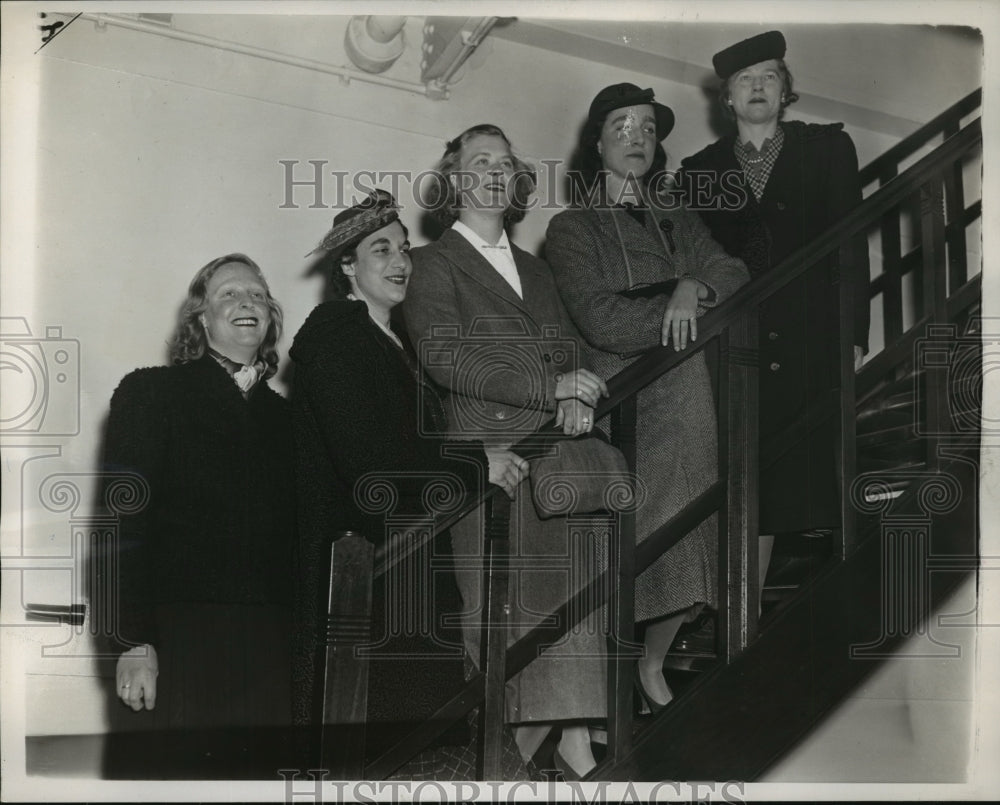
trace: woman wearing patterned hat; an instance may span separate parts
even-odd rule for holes
[[[126,472],[145,489],[145,504],[120,516],[117,559],[119,608],[109,613],[121,642],[131,646],[117,659],[116,696],[133,710],[134,731],[110,736],[105,761],[107,776],[246,777],[273,778],[282,761],[273,749],[259,757],[260,737],[250,728],[287,727],[291,724],[289,635],[294,514],[292,435],[287,403],[266,382],[276,371],[282,315],[257,264],[243,254],[230,254],[211,261],[193,277],[171,346],[172,366],[139,369],[126,376],[113,394],[106,435],[105,464],[111,498]],[[143,738],[158,734],[155,750]]]
[[[781,263],[790,254],[842,219],[862,198],[855,146],[841,123],[819,125],[783,120],[785,109],[798,98],[785,60],[786,42],[780,31],[771,31],[740,42],[717,53],[712,60],[721,82],[720,103],[736,130],[683,161],[682,183],[697,187],[707,202],[699,212],[714,237],[730,254],[744,260],[753,278]],[[839,387],[839,300],[833,272],[852,285],[854,364],[859,369],[869,341],[869,263],[867,239],[863,233],[850,242],[850,254],[840,266],[835,253],[764,301],[759,311],[759,435],[763,447],[791,424],[804,420],[811,406]],[[835,459],[839,437],[835,419],[832,415],[798,438],[790,449],[760,472],[760,582],[764,579],[775,534],[838,527],[840,519]],[[714,203],[725,195],[733,197],[738,190],[739,205]]]
[[[546,252],[568,312],[586,340],[588,358],[599,373],[610,377],[628,366],[640,352],[661,344],[681,350],[697,338],[697,319],[706,309],[723,301],[748,279],[743,264],[720,249],[697,216],[662,199],[655,189],[661,187],[667,157],[661,144],[674,125],[672,110],[656,101],[652,90],[621,83],[601,90],[592,102],[579,147],[583,169],[577,177],[576,208],[556,214],[548,227]],[[716,420],[704,354],[699,352],[645,388],[638,395],[637,477],[648,486],[647,503],[637,511],[637,538],[645,539],[717,479]],[[637,688],[648,708],[659,710],[673,698],[662,673],[663,660],[681,623],[694,618],[702,606],[716,602],[717,562],[717,530],[714,517],[702,523],[636,579],[635,616],[645,624],[645,654],[636,667]]]
[[[447,425],[440,400],[391,322],[391,311],[406,298],[411,277],[408,234],[391,194],[377,190],[370,198],[339,213],[319,246],[329,285],[326,300],[310,313],[289,350],[296,369],[292,397],[298,473],[300,551],[297,559],[295,697],[297,722],[318,725],[322,710],[322,656],[318,625],[324,621],[330,542],[336,531],[353,530],[380,546],[408,518],[426,517],[428,504],[443,494],[453,505],[492,482],[512,496],[527,471],[527,463],[509,451],[477,443],[449,444],[440,435]],[[368,759],[372,760],[455,695],[465,681],[461,629],[443,624],[444,617],[461,609],[455,582],[450,534],[444,533],[400,563],[374,586],[367,722]],[[398,773],[409,778],[473,779],[475,754],[464,721],[446,730],[436,749]],[[504,774],[509,778],[526,774],[509,740]],[[393,501],[391,509],[377,505],[379,499]]]

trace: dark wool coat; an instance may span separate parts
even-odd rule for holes
[[[675,278],[692,277],[704,283],[713,294],[698,311],[729,298],[749,278],[741,262],[723,253],[698,217],[685,211],[650,211],[643,227],[622,208],[562,211],[552,219],[547,230],[546,252],[568,311],[586,340],[588,359],[603,377],[613,376],[633,362],[637,353],[659,345],[663,313],[669,298],[665,293],[647,298],[625,298],[622,291]],[[641,541],[701,493],[718,478],[716,418],[704,352],[699,352],[646,387],[638,396],[637,447],[637,478],[645,485],[645,504],[637,511],[637,536]],[[692,531],[636,580],[636,620],[660,617],[699,603],[716,603],[717,528],[714,516]],[[672,251],[660,223],[667,220],[676,249]]]
[[[489,438],[509,444],[536,429],[555,414],[557,375],[584,365],[577,333],[562,305],[547,264],[510,244],[523,291],[523,300],[476,249],[460,234],[449,228],[437,242],[412,250],[413,269],[404,312],[409,334],[430,377],[445,389],[450,431],[456,438]],[[566,518],[539,519],[526,484],[520,487],[511,511],[512,600],[516,602],[510,639],[521,637],[545,614],[552,611],[592,573],[597,548],[592,537],[587,542],[588,558],[574,562]],[[603,717],[606,711],[604,652],[605,640],[600,628],[585,627],[601,617],[599,613],[557,646],[548,650],[509,683],[506,696],[508,721],[513,723]],[[472,557],[483,556],[482,514],[474,513],[453,528],[456,553]],[[471,566],[457,574],[466,610],[475,612],[481,599],[481,569]],[[479,659],[479,631],[475,623],[463,631],[471,657]]]
[[[290,722],[290,693],[288,631],[294,534],[293,449],[287,402],[262,381],[245,400],[229,374],[210,356],[186,364],[136,370],[123,379],[112,397],[106,435],[104,468],[107,473],[136,472],[149,484],[149,505],[119,518],[119,635],[130,643],[151,643],[158,650],[160,670],[155,710],[134,714],[158,727],[225,726],[266,723],[286,725]]]
[[[292,398],[297,458],[300,546],[297,563],[295,695],[296,716],[300,723],[317,722],[321,711],[321,643],[315,638],[325,618],[331,540],[342,530],[357,530],[378,546],[385,543],[388,528],[405,526],[406,516],[426,514],[424,494],[434,484],[446,484],[452,497],[483,488],[486,482],[485,456],[481,444],[465,445],[463,457],[444,457],[442,438],[420,433],[441,420],[440,402],[418,374],[415,362],[390,340],[370,318],[364,302],[329,301],[314,309],[295,337],[289,353],[296,366]],[[443,616],[460,610],[448,533],[439,535],[432,547],[420,551],[394,575],[373,585],[373,643],[377,645],[370,668],[368,708],[370,755],[432,713],[453,695],[464,681],[461,636],[458,627],[442,625]],[[467,737],[464,723],[447,735],[450,742],[465,743]]]
[[[729,253],[745,261],[753,277],[764,272],[838,222],[862,200],[855,146],[840,124],[819,125],[783,121],[784,141],[759,203],[747,185],[733,150],[735,135],[725,137],[683,161],[681,182],[689,203],[697,205],[713,236]],[[838,287],[834,284],[838,258],[835,253],[760,305],[759,331],[760,435],[762,446],[804,415],[810,402],[839,388],[838,334],[840,330]],[[830,418],[770,466],[761,468],[760,533],[774,533],[836,526],[840,520],[835,461],[838,427]],[[838,269],[843,280],[853,285],[853,343],[867,350],[870,313],[868,244],[864,234],[852,240],[852,256]]]

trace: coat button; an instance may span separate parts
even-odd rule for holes
[[[769,367],[771,371],[778,371],[780,368],[780,364],[777,362],[772,362]]]
[[[776,204],[776,208],[780,211],[782,211],[786,209],[786,207],[785,203],[781,202],[777,202]]]
[[[768,333],[768,339],[773,341],[778,339],[778,333],[774,331],[772,331]]]

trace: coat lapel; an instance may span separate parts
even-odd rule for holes
[[[721,175],[730,171],[736,171],[739,175],[739,182],[743,189],[746,202],[742,209],[743,213],[756,214],[760,204],[747,180],[735,153],[736,135],[729,135],[722,142],[719,153],[720,164],[718,170]],[[764,190],[763,198],[768,194],[768,188],[773,185],[772,179],[782,160],[785,150],[789,144],[787,136],[783,145]]]
[[[665,261],[669,266],[673,267],[673,259],[654,227],[658,226],[663,215],[650,210],[647,216],[647,225],[643,227],[623,210],[599,209],[597,213],[606,236],[613,243],[619,243],[623,250],[623,255],[649,255],[658,260]]]
[[[527,305],[495,269],[463,236],[449,229],[444,232],[439,240],[441,247],[441,255],[450,261],[472,281],[522,311],[531,315]],[[524,287],[525,273],[521,267],[522,261],[518,260],[516,247],[511,244],[522,283],[522,291],[527,299],[530,292]]]
[[[518,300],[521,305],[538,324],[548,321],[551,317],[551,303],[548,296],[554,292],[551,285],[546,283],[539,266],[540,261],[529,253],[511,243],[512,250],[522,287],[523,300]]]
[[[780,198],[792,185],[790,183],[797,170],[801,152],[801,142],[787,127],[783,126],[784,138],[781,149],[769,175],[761,200],[787,202],[787,199]],[[780,196],[775,198],[776,192]]]

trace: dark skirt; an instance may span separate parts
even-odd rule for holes
[[[291,731],[290,618],[288,609],[281,606],[177,603],[158,607],[155,613],[159,634],[157,692],[154,710],[133,712],[117,698],[114,677],[109,681],[112,731],[108,736],[104,761],[105,778],[115,779],[282,779],[276,770],[288,767],[298,756]]]

